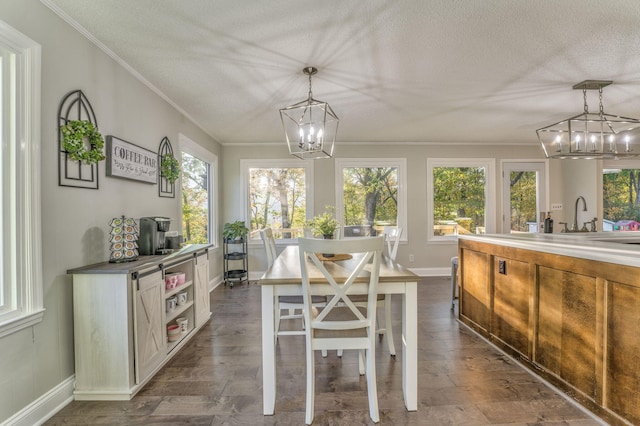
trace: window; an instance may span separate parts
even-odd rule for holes
[[[546,219],[539,213],[545,211],[546,201],[546,162],[524,162],[506,161],[502,163],[503,189],[503,216],[502,233],[523,233],[542,232],[538,225]]]
[[[216,216],[217,196],[216,188],[217,174],[217,156],[206,150],[185,136],[180,133],[179,137],[182,153],[181,167],[182,171],[182,189],[181,193],[182,203],[182,231],[185,242],[191,244],[203,244],[210,243],[217,247],[217,238],[216,234],[217,226]]]
[[[428,220],[428,240],[435,241],[455,241],[458,234],[479,234],[487,232],[494,232],[495,227],[494,198],[495,179],[494,174],[494,159],[427,159],[427,182],[428,200],[430,200]]]
[[[403,228],[402,240],[407,241],[407,229],[406,164],[406,159],[336,159],[336,213],[338,221],[344,225],[343,233],[345,237],[356,235],[368,234],[373,229],[376,233],[382,231],[384,226],[398,226]]]
[[[603,190],[603,216],[602,231],[640,231],[640,161],[628,160],[617,160],[615,161],[604,161],[603,168],[602,186]]]
[[[304,224],[307,219],[308,212],[313,212],[311,184],[313,180],[313,162],[296,160],[241,160],[242,177],[247,180],[242,184],[245,191],[246,209],[251,240],[260,240],[259,230],[266,227],[272,227],[276,240],[294,240],[303,235]]]
[[[0,238],[0,337],[4,336],[41,321],[44,312],[43,301],[41,253],[40,169],[40,46],[5,23],[0,22],[0,106],[1,112],[0,131],[3,143],[0,152],[1,221]]]

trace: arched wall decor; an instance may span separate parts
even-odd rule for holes
[[[96,117],[90,102],[81,90],[75,90],[68,93],[62,100],[59,106],[58,113],[58,176],[59,186],[74,187],[92,189],[99,189],[99,170],[98,163],[92,164],[84,164],[80,161],[73,160],[69,157],[69,153],[64,149],[61,127],[74,120],[88,120],[97,130],[98,126]]]
[[[158,193],[159,197],[175,198],[175,181],[173,182],[163,177],[161,171],[158,175]],[[162,160],[165,155],[169,155],[175,158],[171,144],[168,137],[164,137],[160,143],[158,151],[158,163],[161,170]]]

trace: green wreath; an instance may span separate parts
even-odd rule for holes
[[[180,173],[180,164],[176,158],[171,154],[166,154],[162,156],[160,173],[162,178],[166,179],[169,183],[173,184],[178,178]]]
[[[72,160],[85,162],[85,164],[94,164],[106,158],[103,152],[104,142],[101,134],[89,120],[73,120],[60,127],[63,138],[63,148],[69,155]],[[85,145],[85,137],[92,148],[87,151]]]

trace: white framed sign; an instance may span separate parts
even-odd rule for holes
[[[158,154],[154,152],[141,147],[111,135],[108,135],[106,139],[106,176],[116,177],[134,180],[156,185],[159,171]]]

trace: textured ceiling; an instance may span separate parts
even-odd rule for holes
[[[583,111],[582,94],[571,87],[584,79],[613,79],[614,84],[604,89],[604,109],[608,113],[640,118],[640,0],[322,0],[179,0],[40,0],[66,19],[75,21],[222,144],[283,142],[284,138],[277,109],[307,98],[308,80],[300,70],[310,64],[320,69],[313,79],[313,97],[328,102],[341,119],[338,142],[403,142],[536,143],[535,129]],[[590,110],[597,111],[597,92],[589,92]]]

